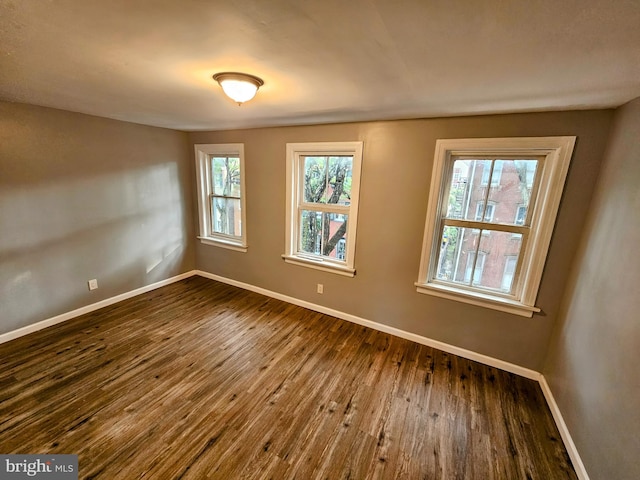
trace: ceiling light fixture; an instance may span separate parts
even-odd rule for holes
[[[258,88],[265,84],[263,80],[255,76],[247,74],[235,72],[221,72],[213,75],[213,79],[219,83],[226,95],[240,105],[245,102],[251,100],[256,94]]]

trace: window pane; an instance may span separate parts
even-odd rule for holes
[[[304,177],[303,184],[303,197],[305,202],[316,203],[323,203],[347,205],[350,203],[352,180],[352,176],[353,156],[307,156],[303,158],[303,173]]]
[[[473,285],[508,293],[511,289],[514,274],[522,243],[522,235],[492,230],[483,230],[479,242],[479,255],[476,264],[473,277]],[[512,262],[510,266],[507,262]]]
[[[212,189],[215,195],[228,196],[239,198],[241,196],[240,177],[240,161],[239,157],[212,156],[211,161],[211,173]]]
[[[520,225],[524,225],[536,173],[538,169],[538,160],[532,159],[513,160],[467,159],[454,161],[449,192],[447,214],[446,218]],[[487,195],[487,186],[489,186],[489,178],[491,178],[491,187]]]
[[[328,222],[328,235],[326,231],[323,240],[323,255],[339,260],[345,261],[346,256],[346,245],[347,239],[346,232],[348,215],[329,213],[325,213],[325,227]]]
[[[453,169],[449,191],[447,214],[447,218],[456,219],[476,220],[476,215],[478,208],[478,204],[482,202],[482,210],[484,207],[484,203],[486,195],[486,184],[482,186],[482,178],[486,173],[487,183],[490,173],[492,160],[483,160],[465,159],[463,160],[456,160],[453,164]]]
[[[303,197],[305,202],[318,203],[326,203],[327,169],[327,157],[315,157],[307,156],[302,158],[304,163],[303,173],[304,177],[303,182]]]
[[[214,233],[218,233],[235,236],[241,236],[241,203],[240,199],[232,199],[212,197],[212,228]]]
[[[470,285],[496,290],[506,293],[510,293],[522,242],[522,235],[492,230],[473,229],[458,227],[444,226],[437,268],[437,279],[441,281]]]
[[[526,218],[533,185],[538,163],[538,160],[497,160],[496,165],[499,161],[503,165],[501,177],[500,188],[492,188],[489,193],[489,203],[495,204],[495,213],[492,221],[496,223],[523,225]]]
[[[303,210],[301,214],[300,223],[300,252],[326,257],[333,258],[337,260],[344,260],[346,256],[346,231],[348,215],[337,214],[333,213]]]
[[[444,281],[449,281],[459,283],[464,283],[465,269],[465,257],[467,249],[475,251],[477,247],[476,241],[477,236],[471,229],[459,227],[445,226],[443,232],[440,251],[438,260],[437,279]]]
[[[303,210],[301,215],[300,224],[300,243],[299,247],[301,252],[313,254],[320,254],[321,248],[322,216],[321,212],[309,211]]]
[[[329,185],[327,189],[327,203],[345,205],[349,205],[351,197],[352,175],[353,157],[349,156],[343,156],[335,157],[329,157]]]

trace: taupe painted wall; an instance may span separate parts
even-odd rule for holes
[[[146,285],[192,269],[194,264],[191,193],[193,167],[186,133],[144,126],[35,106],[0,102],[0,334],[7,332]],[[98,278],[99,289],[89,293],[86,280]]]
[[[246,164],[248,253],[240,253],[198,243],[196,247],[196,265],[199,269],[331,308],[537,370],[541,369],[569,270],[584,222],[605,147],[613,111],[601,110],[358,123],[191,133],[190,143],[245,143]],[[529,319],[417,293],[414,285],[418,273],[435,141],[440,138],[523,136],[544,136],[549,135],[578,135],[578,140],[537,303],[543,312]],[[357,276],[350,278],[284,263],[285,211],[285,146],[287,142],[347,141],[364,140],[364,150],[356,257]],[[316,294],[316,283],[324,283],[324,295]]]
[[[615,121],[595,201],[591,202],[614,113],[610,111],[567,112],[360,123],[231,131],[186,133],[126,123],[40,107],[0,102],[0,334],[196,268],[366,318],[534,369],[541,369],[552,331],[556,327],[544,371],[592,479],[640,479],[636,452],[640,450],[640,376],[635,361],[640,350],[639,260],[640,162],[640,99],[615,112]],[[419,294],[412,285],[417,276],[435,140],[439,138],[574,135],[579,136],[538,300],[543,313],[528,319]],[[365,144],[355,278],[347,278],[284,263],[285,147],[286,142],[363,140]],[[249,250],[247,254],[196,244],[193,143],[222,143],[245,142]],[[97,277],[101,288],[89,293],[85,281]],[[324,283],[325,295],[315,294],[315,283]]]
[[[572,270],[544,373],[592,480],[637,480],[640,476],[640,329],[640,98],[618,109],[595,197],[590,208],[590,214]]]

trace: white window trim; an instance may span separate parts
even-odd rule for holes
[[[246,200],[245,177],[244,144],[195,144],[195,151],[198,201],[199,234],[198,239],[204,244],[220,247],[242,252],[247,252],[246,231]],[[211,155],[229,155],[238,156],[240,160],[241,216],[241,237],[225,235],[214,232],[212,226],[211,203],[209,199],[211,192],[211,174],[209,164]]]
[[[351,277],[355,276],[355,252],[357,223],[363,142],[320,142],[316,143],[286,143],[286,229],[285,252],[282,256],[287,263],[298,265]],[[350,204],[347,208],[349,217],[346,234],[347,241],[346,256],[344,261],[335,260],[309,255],[302,252],[298,252],[297,239],[299,229],[298,208],[301,192],[299,187],[301,156],[316,155],[329,155],[353,155],[351,198]]]
[[[534,137],[479,139],[451,139],[437,140],[436,145],[418,281],[415,283],[418,292],[528,317],[541,310],[535,303],[562,194],[576,138],[575,136],[557,137]],[[529,212],[531,229],[528,240],[523,246],[521,253],[522,261],[514,278],[513,295],[503,295],[458,288],[454,285],[444,285],[433,281],[439,244],[434,241],[438,231],[437,227],[446,210],[441,193],[448,188],[449,175],[445,174],[448,163],[453,155],[532,155],[545,157],[540,173],[539,188],[533,210]]]

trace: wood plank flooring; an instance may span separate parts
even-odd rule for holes
[[[486,479],[577,479],[538,384],[491,367],[250,292],[199,277],[193,277],[47,329],[0,345],[0,453],[78,453],[80,478],[87,479]]]

